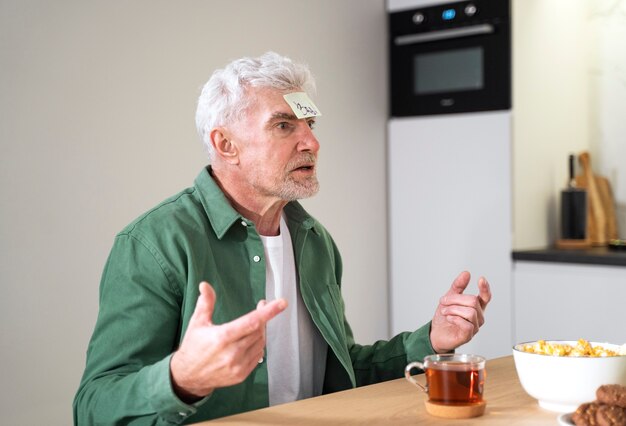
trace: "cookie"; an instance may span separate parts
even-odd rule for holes
[[[600,404],[596,412],[596,421],[598,426],[626,426],[626,409],[615,405]]]
[[[597,426],[598,424],[596,420],[596,413],[600,405],[596,402],[591,403],[585,403],[579,406],[572,416],[572,420],[576,426]]]
[[[617,406],[622,408],[626,408],[626,386],[622,386],[617,384],[612,384],[610,385],[603,385],[598,388],[596,394],[597,398],[599,402],[604,404]]]

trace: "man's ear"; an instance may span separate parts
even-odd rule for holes
[[[219,127],[211,130],[210,137],[211,135],[211,142],[216,155],[229,164],[239,164],[239,154],[237,145],[231,138],[229,133],[226,129]]]

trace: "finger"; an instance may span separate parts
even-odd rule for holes
[[[232,340],[227,336],[229,340],[223,342],[222,349],[222,353],[230,366],[240,365],[245,365],[248,360],[245,354],[248,354],[256,348],[264,347],[265,343],[265,339],[260,331],[253,333],[249,333],[237,340]],[[223,324],[215,327],[219,332],[223,333],[223,329],[228,326]]]
[[[256,313],[265,324],[267,322],[286,309],[289,303],[283,298],[279,298],[270,302],[263,301],[263,305],[259,307],[256,311],[250,313]]]
[[[265,356],[265,339],[259,337],[255,334],[243,338],[240,342],[246,341],[245,346],[243,346],[238,348],[238,354],[237,358],[242,368],[243,377],[241,377],[242,381],[246,377],[257,367],[259,363],[263,361]]]
[[[481,319],[484,313],[484,306],[482,301],[479,296],[473,295],[447,295],[442,301],[440,305],[442,308],[454,306],[461,306],[474,309],[478,314]]]
[[[453,282],[450,288],[446,294],[462,294],[467,287],[470,281],[470,273],[466,271],[462,271],[456,278]]]
[[[448,322],[456,326],[459,330],[463,340],[462,342],[458,342],[455,346],[459,346],[464,343],[466,343],[479,331],[473,324],[458,316],[447,316],[446,319]]]
[[[232,343],[240,353],[245,353],[249,352],[251,348],[265,345],[265,338],[264,333],[260,332],[254,332],[256,333],[251,333],[244,336],[240,339]]]
[[[479,300],[478,296],[468,296],[460,301],[462,302],[457,301],[456,303],[445,304],[441,304],[441,311],[443,315],[446,315],[453,312],[467,312],[467,315],[461,315],[468,318],[475,316],[478,320],[478,325],[481,326],[484,324],[484,316],[483,309]]]
[[[478,296],[469,294],[451,294],[447,295],[441,299],[440,303],[444,306],[460,305],[462,306],[473,307],[477,309],[481,309],[482,307],[480,299]]]
[[[282,299],[277,299],[257,308],[257,309],[224,325],[223,330],[229,340],[238,340],[247,335],[258,331],[264,328],[267,322],[286,309],[287,305],[287,300],[280,298]]]
[[[257,305],[257,310],[262,308],[263,307],[267,305],[267,301],[263,299],[259,301]],[[263,327],[263,338],[265,338],[265,327]]]
[[[483,277],[481,277],[478,282],[479,294],[479,298],[482,308],[484,309],[490,301],[492,297],[492,295],[488,281]]]
[[[265,353],[264,348],[265,348],[264,344],[254,348],[251,348],[248,354],[243,358],[244,360],[243,362],[247,371],[246,377],[262,362],[265,360]]]
[[[455,305],[457,306],[452,306],[442,309],[442,314],[446,316],[446,317],[453,316],[459,317],[472,324],[477,329],[484,323],[484,319],[479,311],[475,309],[467,307],[461,306]]]
[[[204,281],[199,284],[199,294],[194,311],[190,320],[190,326],[212,325],[212,318],[216,297],[215,290],[206,282]]]
[[[249,313],[248,315],[258,316],[257,317],[262,323],[263,329],[267,322],[285,310],[289,304],[285,299],[281,298],[268,302],[262,299],[257,305],[257,309],[254,311]]]
[[[231,362],[227,366],[228,375],[230,376],[230,382],[233,384],[238,384],[245,380],[258,365],[260,360],[264,358],[264,351],[257,346],[254,347],[246,348],[246,350],[236,349],[229,358]]]
[[[250,343],[245,349],[245,358],[249,358],[253,359],[257,362],[264,357],[265,352],[264,351],[266,344],[265,338],[258,338],[260,339],[252,340]]]

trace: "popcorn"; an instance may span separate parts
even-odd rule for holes
[[[626,344],[621,346],[618,351],[611,350],[599,345],[594,346],[589,342],[583,339],[579,339],[575,346],[567,344],[549,343],[544,340],[539,340],[532,344],[525,344],[520,347],[521,351],[544,355],[582,357],[608,357],[626,355]]]

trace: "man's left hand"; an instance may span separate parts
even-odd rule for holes
[[[446,353],[467,342],[476,334],[484,323],[484,311],[491,298],[490,286],[485,278],[481,277],[478,282],[479,295],[462,294],[470,282],[470,272],[464,271],[455,279],[447,293],[441,298],[432,321],[430,335],[431,344],[436,353]]]

